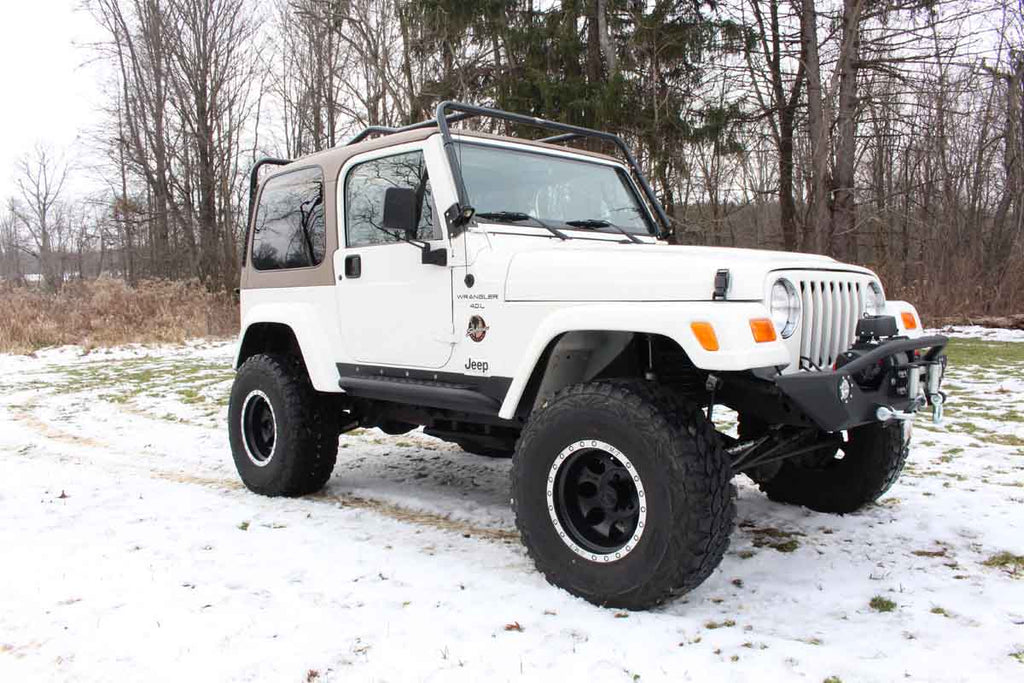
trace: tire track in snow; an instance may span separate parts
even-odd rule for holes
[[[230,493],[244,490],[243,484],[235,478],[227,478],[147,467],[141,465],[129,454],[112,445],[96,439],[79,435],[56,426],[30,412],[40,407],[36,401],[15,407],[9,407],[10,413],[15,420],[50,441],[102,450],[126,458],[116,465],[137,474],[175,483],[194,485]],[[361,496],[330,493],[329,489],[315,494],[297,499],[317,504],[328,504],[344,508],[366,510],[399,522],[459,534],[463,536],[508,544],[519,542],[519,534],[513,530],[478,526],[468,522],[454,519],[441,514],[413,509],[383,500]],[[77,462],[83,467],[93,463]]]
[[[56,427],[34,415],[31,410],[39,407],[37,401],[32,401],[28,403],[7,407],[15,421],[20,422],[37,432],[47,439],[75,445],[81,445],[103,449],[109,449],[110,445],[93,438],[75,434]]]

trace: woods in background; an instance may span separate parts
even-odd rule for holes
[[[339,144],[366,125],[400,125],[428,118],[439,100],[456,99],[617,132],[631,144],[675,224],[674,242],[797,249],[824,253],[879,269],[891,292],[942,314],[1019,311],[1024,293],[1024,138],[1021,131],[1024,69],[1024,0],[888,0],[724,0],[720,2],[619,0],[274,0],[87,0],[84,11],[103,27],[107,40],[91,48],[109,67],[106,126],[92,136],[101,169],[74,168],[71,173],[98,173],[108,188],[101,197],[69,197],[66,163],[42,147],[18,168],[20,192],[0,211],[0,275],[14,279],[35,266],[48,286],[109,271],[134,282],[142,278],[200,279],[210,290],[235,287],[247,204],[247,171],[260,155],[295,157]],[[498,122],[493,131],[534,137],[539,132]]]

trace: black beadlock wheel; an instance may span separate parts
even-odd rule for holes
[[[898,480],[909,452],[909,435],[905,436],[902,422],[867,424],[847,431],[845,438],[837,449],[783,461],[774,477],[758,483],[759,487],[773,501],[804,506],[819,512],[843,514],[852,513],[877,500]]]
[[[576,385],[560,391],[531,417],[520,438],[513,460],[512,485],[516,522],[528,552],[549,582],[598,605],[635,609],[648,608],[696,587],[709,576],[724,556],[733,522],[734,510],[731,469],[711,426],[700,409],[680,400],[661,387],[641,380],[612,380]]]
[[[254,389],[244,399],[240,417],[243,446],[249,459],[258,467],[264,467],[270,463],[275,452],[277,424],[276,419],[268,397],[262,390]]]
[[[236,373],[229,404],[229,435],[234,462],[244,485],[254,492],[270,496],[297,496],[315,492],[322,488],[332,473],[338,449],[338,417],[329,396],[318,394],[311,385],[302,364],[291,358],[259,353],[247,359]]]
[[[549,485],[548,496],[549,512],[553,512],[552,522],[586,553],[603,556],[619,554],[630,549],[630,540],[638,540],[643,529],[642,510],[646,513],[643,488],[631,462],[621,453],[608,444],[592,440],[571,444],[567,449],[568,457],[557,459],[552,468],[554,479]]]

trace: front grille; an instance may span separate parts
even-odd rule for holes
[[[799,284],[802,307],[800,350],[800,367],[830,369],[840,354],[848,349],[853,343],[857,321],[864,313],[864,288],[866,283],[851,278],[816,277],[800,279]]]

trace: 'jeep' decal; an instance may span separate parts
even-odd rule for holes
[[[489,367],[489,363],[486,361],[480,361],[469,358],[464,368],[469,371],[476,371],[487,374]]]

